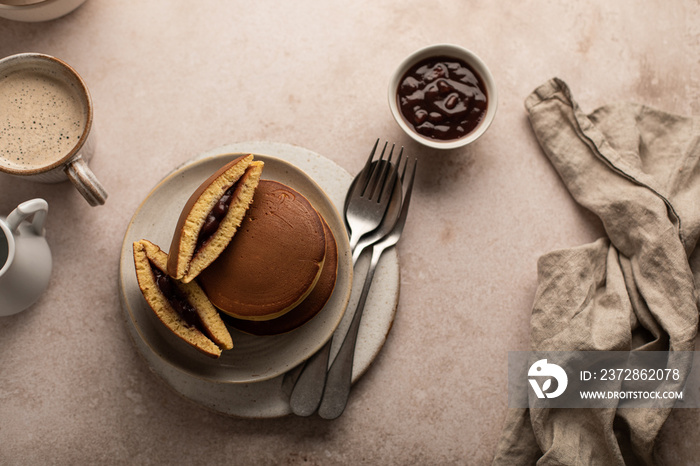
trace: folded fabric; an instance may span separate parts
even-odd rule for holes
[[[600,218],[607,236],[593,243],[543,255],[538,262],[538,285],[531,317],[531,351],[693,351],[698,323],[698,308],[694,276],[700,272],[699,254],[694,254],[700,231],[700,119],[666,113],[643,105],[626,103],[605,106],[587,115],[579,108],[565,82],[555,78],[536,89],[524,102],[537,140],[575,200]],[[654,464],[654,442],[670,412],[669,408],[587,409],[510,409],[495,455],[494,465],[589,465]]]

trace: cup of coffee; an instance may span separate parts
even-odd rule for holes
[[[63,16],[71,12],[83,4],[87,0],[0,0],[0,17],[12,20],[30,22],[36,22],[52,20]]]
[[[23,53],[0,59],[0,152],[0,172],[34,181],[50,183],[70,180],[89,203],[94,206],[104,204],[108,194],[87,165],[94,153],[93,106],[87,86],[75,70],[63,61],[48,55],[33,53]]]

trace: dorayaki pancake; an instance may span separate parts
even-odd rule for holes
[[[323,223],[319,214],[304,196],[290,187],[275,181],[261,180],[256,190],[254,199],[237,233],[226,248],[215,261],[200,274],[199,281],[212,303],[223,312],[238,319],[259,321],[274,319],[286,313],[306,298],[317,282],[324,262],[326,243]]]
[[[253,160],[253,155],[239,157],[228,163],[201,184],[190,197],[184,207],[176,225],[168,256],[167,271],[170,276],[188,283],[217,258],[226,247],[236,232],[251,202],[263,168],[263,162]]]
[[[323,219],[326,242],[326,253],[320,278],[307,298],[294,308],[280,317],[265,321],[253,321],[237,319],[223,313],[222,318],[226,323],[239,330],[253,335],[264,336],[286,333],[299,327],[307,322],[321,311],[328,301],[334,290],[337,277],[338,265],[338,250],[334,235]]]
[[[139,287],[147,302],[161,322],[177,336],[206,355],[217,358],[221,355],[222,349],[231,349],[233,345],[231,337],[219,314],[196,282],[184,284],[168,276],[166,272],[167,255],[157,246],[145,239],[133,243],[134,261]]]

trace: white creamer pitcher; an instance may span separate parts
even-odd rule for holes
[[[46,240],[44,226],[49,206],[45,200],[37,198],[22,203],[6,217],[0,217],[0,316],[9,316],[24,310],[33,304],[48,287],[52,266],[52,258],[50,249]]]

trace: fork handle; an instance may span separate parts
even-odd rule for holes
[[[354,355],[359,327],[365,304],[377,265],[384,250],[381,246],[372,249],[371,261],[355,313],[339,350],[328,372],[322,400],[318,410],[319,417],[326,419],[335,419],[342,414],[346,406],[351,386]]]
[[[357,246],[361,237],[368,232],[366,231],[351,231],[350,234],[349,242],[350,246],[350,250],[354,252],[358,249]],[[359,230],[359,227],[356,227],[356,230]],[[362,252],[361,248],[360,250],[360,254]]]
[[[332,342],[339,337],[337,330],[331,338],[322,348],[308,359],[294,384],[290,397],[290,408],[295,415],[306,417],[312,415],[320,405],[322,399],[327,377],[328,364]],[[365,245],[361,245],[355,249],[352,260],[353,268],[356,264],[359,257],[366,247]]]
[[[312,415],[317,409],[322,398],[326,380],[326,375],[331,345],[333,337],[323,347],[323,348],[310,357],[303,369],[296,382],[290,396],[290,406],[293,413],[298,416],[306,417]]]

